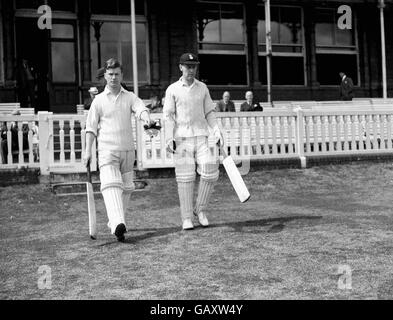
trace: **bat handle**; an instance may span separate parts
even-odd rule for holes
[[[223,159],[227,158],[228,156],[224,149],[224,148],[220,143],[219,141],[217,144],[217,145],[221,151],[221,152],[223,155]]]
[[[90,158],[87,162],[86,166],[87,168],[87,178],[88,182],[92,183],[90,182],[92,181],[91,178],[90,163]]]

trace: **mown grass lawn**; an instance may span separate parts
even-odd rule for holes
[[[245,205],[239,202],[227,177],[222,174],[212,199],[208,215],[211,226],[205,229],[199,228],[186,232],[181,230],[176,184],[174,179],[162,179],[148,180],[149,190],[135,192],[127,214],[129,232],[124,243],[118,243],[106,227],[106,215],[102,196],[96,196],[99,235],[96,241],[88,239],[87,205],[85,196],[57,197],[42,185],[29,185],[0,188],[0,255],[1,299],[393,299],[393,182],[393,166],[389,163],[372,163],[368,162],[299,169],[262,170],[251,172],[244,177],[253,197]],[[39,289],[40,266],[48,266],[51,271],[51,289]],[[344,278],[339,270],[340,266],[351,273],[351,282],[343,282],[347,287],[338,287]]]

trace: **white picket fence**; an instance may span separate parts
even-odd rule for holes
[[[224,135],[225,147],[230,155],[236,160],[300,158],[303,162],[309,156],[325,156],[393,153],[392,134],[393,104],[351,106],[338,104],[329,107],[316,105],[311,108],[267,108],[262,112],[249,112],[217,113],[218,121]],[[0,124],[6,123],[7,153],[0,158],[0,169],[19,168],[23,167],[40,168],[41,175],[47,175],[51,173],[63,173],[86,172],[82,162],[85,146],[85,130],[86,114],[55,114],[48,112],[39,112],[38,114],[13,116],[9,115],[0,115]],[[174,167],[173,154],[166,151],[164,138],[166,129],[164,126],[158,136],[152,138],[144,132],[142,123],[132,118],[132,123],[137,153],[136,167],[140,170],[152,168]],[[12,138],[11,127],[14,122],[18,125],[17,137],[19,146],[17,150],[12,150]],[[38,125],[39,153],[35,154],[33,133],[32,129],[34,125]],[[218,156],[218,149],[214,144],[213,137],[209,137],[210,151]],[[97,169],[96,152],[94,151],[93,167],[93,171]],[[162,114],[151,114],[151,119],[162,119]],[[27,147],[23,145],[24,136],[27,141]]]
[[[0,162],[0,169],[10,169],[27,167],[31,168],[35,168],[39,167],[41,175],[47,175],[51,173],[65,173],[86,172],[82,160],[85,148],[85,133],[86,115],[74,114],[54,114],[50,112],[38,112],[38,114],[13,116],[10,115],[0,116],[0,123],[6,126],[7,130],[7,155],[3,149],[3,141],[2,144]],[[12,146],[14,138],[11,131],[11,126],[17,125],[18,150],[13,150]],[[97,170],[96,163],[96,148],[93,144],[93,153],[92,170]],[[33,142],[38,141],[38,153],[35,157]],[[33,127],[38,125],[38,136],[34,139]],[[27,137],[28,148],[24,148],[23,140]]]

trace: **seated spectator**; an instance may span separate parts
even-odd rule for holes
[[[162,113],[163,111],[163,106],[161,102],[161,100],[157,94],[152,94],[150,98],[151,103],[146,106],[149,109],[150,113]]]
[[[252,91],[247,91],[245,95],[246,101],[247,102],[242,103],[241,108],[240,106],[240,111],[263,111],[263,107],[261,106],[259,102],[255,101],[253,95]]]
[[[84,108],[85,110],[89,110],[92,102],[97,94],[99,93],[98,89],[95,87],[90,87],[90,89],[88,90],[90,97],[85,100],[84,104]]]
[[[216,110],[218,112],[236,112],[234,103],[230,100],[230,94],[228,91],[224,91],[222,98],[224,98],[218,102],[217,101]]]

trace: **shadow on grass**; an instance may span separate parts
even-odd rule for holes
[[[251,233],[277,233],[282,231],[285,227],[286,223],[297,220],[312,220],[321,219],[323,216],[292,216],[288,217],[284,217],[265,219],[251,220],[210,224],[208,229],[227,227],[232,228],[232,232]],[[147,239],[166,236],[172,234],[180,234],[184,232],[181,227],[175,226],[177,227],[157,228],[133,229],[129,229],[127,233],[132,234],[122,243],[129,244],[134,244]],[[99,247],[117,243],[115,239],[114,241],[106,242],[99,245]],[[132,235],[133,232],[147,232],[141,235]],[[189,233],[201,228],[198,226],[192,231],[186,231]],[[271,225],[270,229],[262,229],[262,227],[268,226]]]

